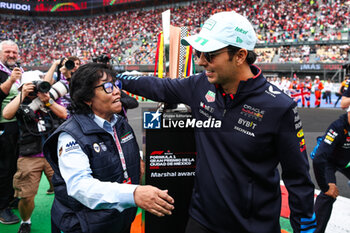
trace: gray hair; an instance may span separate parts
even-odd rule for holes
[[[3,45],[11,45],[9,46],[15,45],[17,48],[18,51],[19,49],[18,45],[13,41],[11,40],[5,40],[1,42],[0,43],[0,51],[1,53],[3,49]]]

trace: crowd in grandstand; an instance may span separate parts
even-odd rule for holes
[[[86,61],[102,53],[109,53],[118,64],[153,64],[154,60],[158,34],[162,29],[161,13],[166,9],[162,8],[153,9],[149,8],[142,11],[128,11],[86,18],[59,19],[11,18],[1,15],[0,40],[11,39],[19,43],[21,52],[22,65],[29,66],[47,65],[53,60],[72,55],[76,55]],[[202,1],[188,3],[184,5],[171,8],[171,25],[188,27],[191,34],[197,32],[206,18],[213,13],[220,11],[234,10],[248,17],[253,22],[260,43],[293,42],[328,40],[348,40],[348,34],[347,29],[350,25],[349,13],[350,9],[345,0],[330,1],[298,0],[290,1],[274,0],[240,1],[214,1],[210,2]],[[314,49],[306,46],[292,48],[286,47],[275,48],[268,55],[265,50],[259,62],[271,62],[276,54],[275,62],[309,62],[313,50],[316,54],[311,58],[311,62],[341,62],[348,59],[348,46],[318,46]]]

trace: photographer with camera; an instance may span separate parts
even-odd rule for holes
[[[13,183],[15,191],[15,197],[20,198],[18,208],[22,220],[18,233],[25,233],[30,232],[31,224],[31,215],[34,209],[34,199],[37,192],[41,177],[43,171],[50,181],[54,172],[44,157],[42,151],[42,145],[46,138],[61,124],[60,119],[65,119],[67,115],[66,108],[56,103],[50,96],[49,91],[51,87],[49,83],[41,80],[39,76],[34,72],[24,72],[21,82],[20,93],[3,109],[3,117],[10,120],[16,116],[20,132],[19,143],[19,158],[17,162],[17,166],[18,170],[14,176]],[[30,105],[38,97],[42,103],[37,110],[31,109],[37,105]]]
[[[67,108],[70,103],[69,86],[70,79],[74,72],[80,67],[81,63],[80,59],[78,57],[74,56],[70,56],[70,57],[54,61],[54,62],[46,74],[44,78],[44,80],[50,83],[51,84],[55,83],[58,85],[59,81],[60,82],[66,86],[67,91],[62,97],[60,94],[60,98],[57,101],[57,103]],[[67,113],[67,119],[70,116],[69,111]],[[64,89],[62,87],[58,89],[60,90]],[[56,74],[55,76],[55,72],[56,70]],[[57,89],[56,87],[55,90]]]
[[[79,58],[75,56],[70,56],[70,57],[59,59],[61,60],[55,60],[50,68],[46,74],[44,80],[50,82],[50,84],[52,84],[56,81],[58,81],[62,79],[69,80],[73,74],[79,67],[81,64],[81,62]],[[54,77],[55,71],[56,73],[56,77]]]
[[[102,54],[96,57],[92,58],[92,62],[96,63],[100,63],[110,65],[110,62],[111,58],[108,54],[104,53],[102,53]]]
[[[17,87],[23,71],[17,64],[19,56],[19,49],[16,43],[10,40],[0,42],[0,107],[0,146],[1,150],[0,157],[0,223],[5,224],[14,224],[19,222],[19,218],[13,214],[10,208],[11,203],[14,203],[14,191],[12,183],[14,175],[17,169],[16,165],[18,156],[17,150],[18,130],[18,126],[15,118],[7,120],[2,117],[2,111],[7,104],[17,95]]]

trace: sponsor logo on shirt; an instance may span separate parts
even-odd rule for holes
[[[134,138],[134,137],[130,131],[128,132],[123,136],[121,138],[121,143],[125,143],[129,141]]]
[[[203,115],[208,118],[209,118],[213,117],[207,112],[202,109],[199,109],[199,113]]]
[[[249,131],[236,126],[234,126],[234,130],[238,131],[252,137],[255,137],[255,134],[254,133]]]
[[[75,141],[70,141],[72,142],[67,143],[65,147],[65,152],[68,152],[73,150],[78,149],[80,148],[79,144]]]
[[[265,94],[266,93],[271,96],[275,98],[277,97],[275,96],[281,94],[281,92],[279,91],[275,91],[272,85],[271,84],[267,90],[265,90]]]
[[[302,128],[302,122],[300,121],[296,123],[295,124],[295,130],[299,130],[298,129]]]
[[[299,108],[297,106],[292,109],[294,114],[297,114],[298,113],[297,109]]]
[[[215,109],[212,107],[203,103],[204,102],[200,102],[200,107],[208,111],[208,112],[213,113]]]
[[[217,95],[213,92],[209,90],[205,96],[205,97],[208,103],[209,102],[214,102],[215,100],[215,95]]]
[[[243,118],[239,118],[238,120],[238,124],[239,124],[248,128],[256,129],[254,128],[258,125],[252,121],[241,119]]]
[[[300,129],[297,134],[297,137],[300,138],[304,136],[303,129]]]
[[[260,121],[261,121],[265,113],[265,111],[255,107],[251,106],[247,104],[244,104],[242,109],[241,110],[240,114],[247,117]]]
[[[303,133],[301,134],[304,135],[302,129],[301,130],[302,126],[302,123],[300,119],[300,117],[297,110],[298,108],[297,106],[292,109],[292,110],[295,116],[294,115],[295,130],[301,129],[298,133],[297,135],[299,135],[299,133]]]
[[[347,149],[349,149],[350,147],[350,132],[348,132],[348,131],[344,129],[345,135],[348,134],[348,136],[346,136],[345,141],[342,147],[342,148]]]
[[[324,141],[326,143],[330,145],[331,145],[338,134],[339,133],[336,133],[333,129],[329,129],[329,130],[326,135]]]

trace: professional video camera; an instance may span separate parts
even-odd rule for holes
[[[102,63],[107,64],[110,60],[111,58],[106,54],[101,54],[100,56],[92,58],[92,61],[96,63]]]

